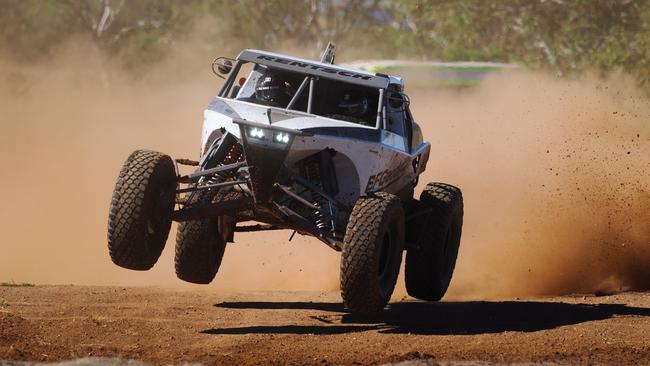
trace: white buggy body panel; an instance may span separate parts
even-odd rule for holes
[[[396,193],[417,179],[418,175],[425,170],[431,145],[425,141],[410,152],[406,138],[389,131],[305,113],[276,108],[225,98],[215,97],[205,111],[202,133],[202,151],[206,150],[210,135],[214,133],[220,134],[221,128],[241,139],[240,125],[233,123],[235,119],[286,128],[299,131],[313,132],[313,136],[296,136],[290,147],[285,163],[289,167],[297,161],[327,148],[333,149],[337,152],[334,161],[340,191],[335,198],[352,206],[359,196],[366,193],[381,191]],[[325,134],[317,132],[324,129],[331,132]],[[362,136],[377,136],[374,140]],[[271,124],[269,120],[269,111],[271,115]]]

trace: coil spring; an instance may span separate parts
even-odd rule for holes
[[[219,165],[226,165],[231,164],[242,161],[244,157],[242,145],[238,143],[235,143],[228,151],[228,152],[222,161]],[[220,182],[222,177],[218,174],[214,174],[205,181],[205,185],[215,184]]]
[[[225,165],[234,163],[239,162],[244,160],[243,148],[241,144],[239,143],[235,143],[229,150],[224,159],[223,160],[222,165]]]
[[[225,165],[234,163],[239,162],[244,160],[243,148],[241,144],[235,143],[230,149],[223,160],[220,165]],[[222,177],[218,174],[214,174],[204,179],[206,180],[201,181],[200,185],[209,185],[216,184],[222,182]],[[213,193],[216,189],[211,188],[202,196],[202,201],[206,201],[209,199],[211,202],[214,196],[209,193]],[[195,193],[197,192],[193,192],[192,195]]]
[[[312,200],[318,209],[314,213],[316,226],[322,230],[331,230],[330,224],[330,216],[324,212],[328,212],[328,204],[327,200],[316,192],[312,192]],[[321,188],[321,182],[318,163],[316,159],[313,159],[305,164],[304,169],[306,179],[315,184]]]

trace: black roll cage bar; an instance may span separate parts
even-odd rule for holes
[[[292,111],[292,108],[300,97],[306,88],[309,86],[308,97],[307,114],[312,114],[311,110],[313,105],[313,98],[315,81],[316,81],[321,77],[314,75],[307,75],[286,107],[281,109]],[[241,69],[242,65],[249,63],[248,61],[236,60],[236,62],[225,81],[221,89],[218,94],[218,97],[227,98],[238,74]],[[385,128],[385,103],[386,88],[379,88],[379,97],[376,121],[374,128],[377,129]],[[404,97],[403,101],[408,102],[408,97],[404,94],[402,94]],[[295,111],[299,112],[305,113],[301,111]]]
[[[375,125],[374,130],[388,129],[388,113],[397,113],[403,111],[408,111],[408,107],[410,103],[410,98],[401,90],[397,91],[390,88],[392,84],[388,84],[388,88],[378,88],[379,92]],[[220,97],[227,98],[238,74],[240,72],[242,65],[252,62],[257,65],[257,63],[250,61],[225,57],[219,57],[213,61],[212,66],[213,72],[223,78],[215,69],[215,65],[218,66],[221,60],[225,60],[236,63],[232,66],[228,65],[230,71],[218,95]],[[322,76],[307,74],[301,83],[299,87],[288,104],[285,108],[278,108],[287,111],[293,111],[293,107],[304,91],[309,85],[307,109],[306,114],[312,114],[313,99],[315,82]],[[393,110],[387,112],[386,103],[393,100],[398,100],[402,103],[402,107],[398,109],[391,107]],[[321,62],[332,62],[333,58],[332,54],[327,55],[331,45],[328,45],[328,48],[321,58]],[[331,79],[341,82],[345,82],[333,78]],[[395,97],[394,94],[399,94],[399,97]],[[266,67],[272,67],[268,65],[263,65]],[[294,111],[297,112],[306,113],[301,111]]]

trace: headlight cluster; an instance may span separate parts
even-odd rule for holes
[[[249,130],[249,134],[252,138],[253,137],[261,139],[264,139],[265,136],[264,131],[263,129],[259,128],[250,128]]]
[[[286,132],[272,131],[266,130],[262,128],[253,127],[247,129],[248,136],[256,139],[263,140],[267,138],[271,138],[271,142],[282,144],[288,144],[291,139],[290,134]],[[268,137],[268,134],[273,135]]]
[[[275,133],[274,134],[274,139],[276,142],[287,143],[289,142],[290,138],[289,133],[277,132]]]

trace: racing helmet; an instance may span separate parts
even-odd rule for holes
[[[265,74],[261,75],[257,81],[255,92],[257,99],[270,104],[282,104],[287,100],[287,95],[284,91],[284,82],[280,81],[275,73],[268,71]]]
[[[368,99],[366,95],[362,93],[352,91],[344,93],[338,105],[337,106],[342,113],[347,116],[358,117],[362,116],[366,114],[368,110]]]

